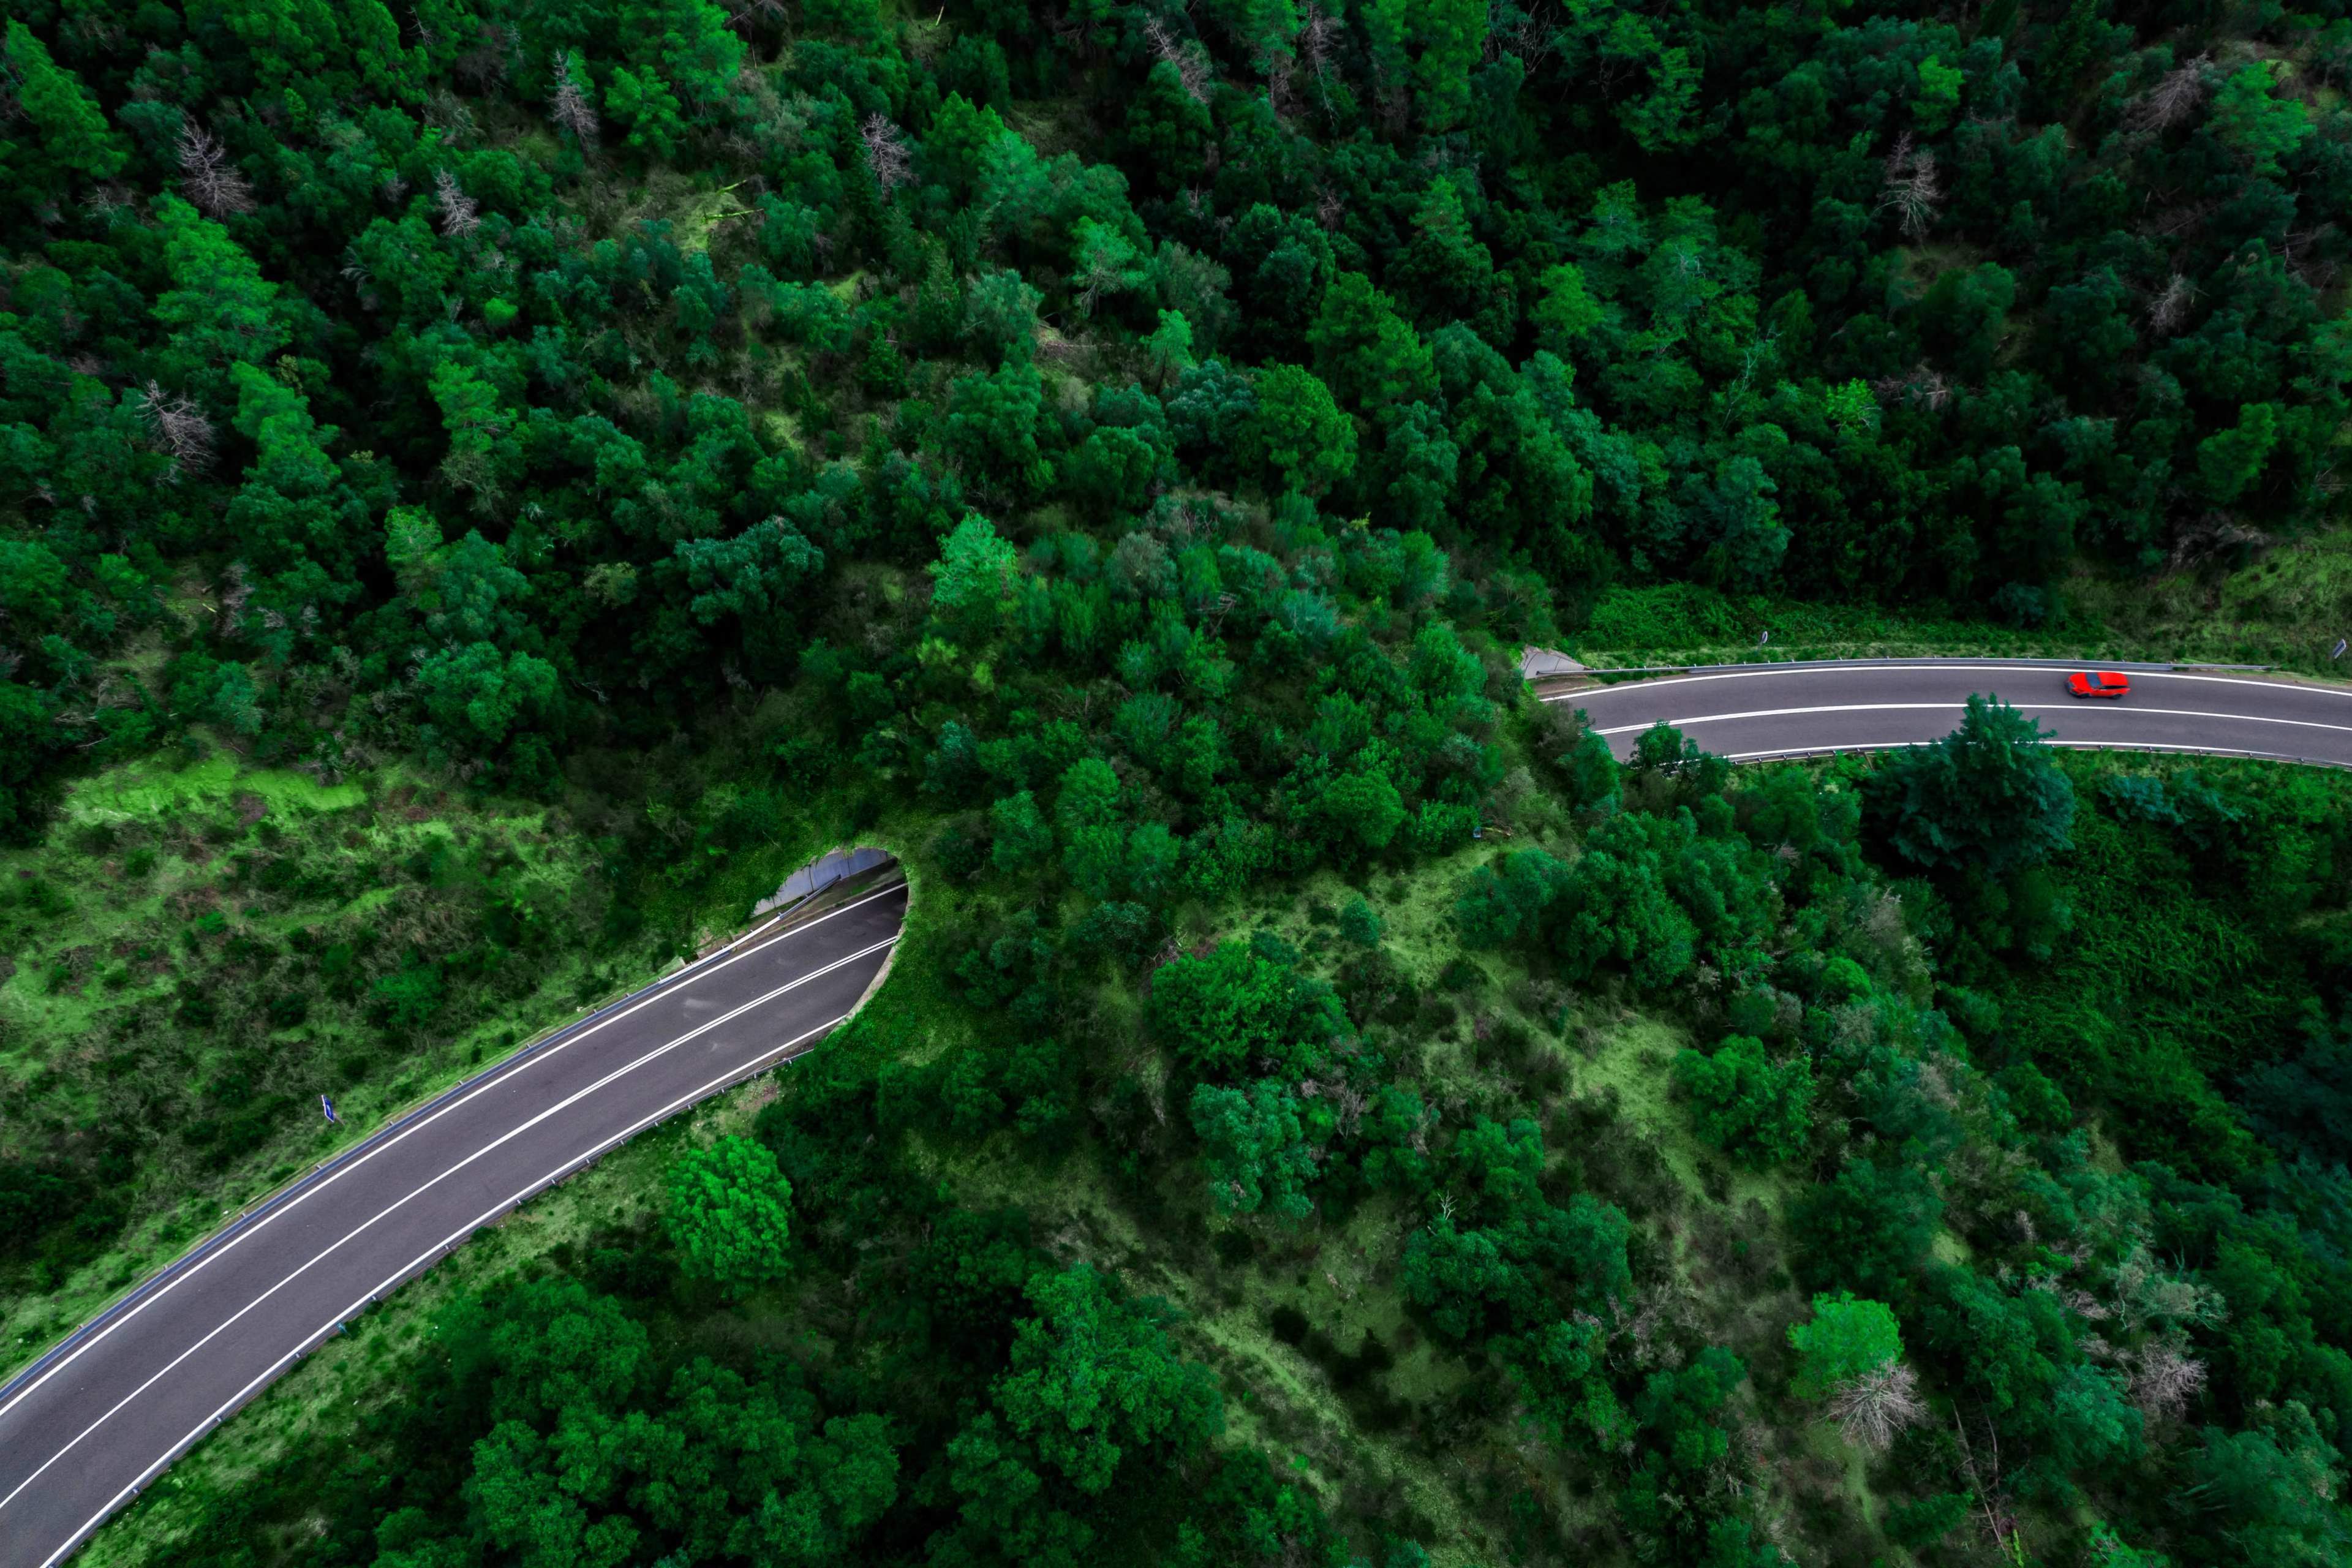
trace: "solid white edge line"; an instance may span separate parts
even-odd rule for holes
[[[2258,760],[2273,760],[2320,766],[2352,767],[2352,763],[2301,756],[2292,753],[2258,752],[2238,747],[2205,746],[2181,742],[2157,742],[2138,743],[2052,740],[2046,744],[2073,749],[2176,752],[2244,757]],[[1724,760],[1734,763],[1784,759],[1798,760],[1832,752],[1906,750],[1934,743],[1932,740],[1914,740],[1880,742],[1838,743],[1729,754]]]
[[[1788,665],[1613,683],[1538,698],[1544,703],[1573,702],[1580,698],[1618,689],[1660,689],[1673,686],[1760,677],[1899,672],[1909,673],[1992,673],[2030,674],[2095,668],[2095,662],[2060,663],[1906,664],[1895,663],[1830,664],[1793,662]],[[2188,681],[2256,687],[2275,691],[2283,689],[2334,697],[2352,697],[2352,689],[2294,679],[2262,680],[2242,677],[2212,676],[2165,670],[2133,669],[2133,679]]]
[[[412,1272],[428,1267],[436,1256],[563,1179],[568,1174],[662,1119],[754,1072],[767,1060],[784,1055],[803,1042],[837,1027],[854,1015],[853,1011],[793,1038],[767,1056],[714,1079],[645,1118],[583,1155],[573,1158],[427,1249],[316,1330],[184,1436],[163,1457],[115,1496],[103,1510],[81,1525],[68,1541],[44,1562],[41,1568],[53,1568],[94,1532],[120,1506],[259,1388],[338,1326],[366,1309],[374,1298],[404,1283]]]
[[[680,983],[714,974],[760,950],[742,948],[740,941],[723,961],[700,969],[691,964],[666,982],[656,981],[646,995],[626,1007],[538,1048],[505,1071],[495,1066],[475,1080],[378,1142],[362,1145],[318,1181],[301,1188],[173,1276],[0,1402],[0,1420],[16,1405],[117,1331],[250,1237],[375,1158],[491,1088],[509,1083],[542,1060],[552,1060],[562,1052],[684,988]],[[898,890],[896,886],[877,890],[774,938],[781,942]],[[698,966],[719,954],[696,961]]]
[[[2057,703],[2034,701],[2023,705],[2019,711],[2128,716],[2133,715],[2189,717],[2232,722],[2257,722],[2352,733],[2352,725],[2243,713],[2175,710],[2141,705],[2112,709],[2077,709]],[[1840,704],[1694,715],[1663,721],[1677,727],[1772,718],[1852,712],[1913,710],[1944,711],[1962,710],[1966,703],[1955,702]],[[1648,730],[1657,721],[1601,728],[1593,732],[1607,736]]]
[[[612,1071],[515,1126],[398,1197],[320,1249],[308,1260],[244,1304],[133,1389],[33,1470],[0,1500],[1,1512],[51,1468],[147,1391],[253,1311],[331,1255],[435,1186],[572,1106],[715,1028],[764,1006],[790,992],[895,945],[897,935],[803,974],[670,1040]]]
[[[1931,711],[1950,711],[1965,710],[1964,701],[1837,705],[1699,715],[1651,721],[1599,729],[1592,732],[1605,736],[1646,731],[1661,721],[1676,727],[1762,718],[1864,711],[1919,710]]]

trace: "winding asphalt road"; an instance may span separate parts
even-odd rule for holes
[[[1937,740],[1956,729],[1971,693],[1994,695],[2037,720],[2060,745],[2243,755],[2352,767],[2352,688],[2258,675],[2126,664],[2096,666],[2127,673],[2133,691],[2122,700],[2077,700],[2067,694],[2064,677],[2089,665],[2031,660],[1943,659],[1902,661],[1791,663],[1728,667],[1544,694],[1543,700],[1578,706],[1622,759],[1643,731],[1664,719],[1708,751],[1738,762],[1838,751],[1888,749]]]
[[[855,1010],[897,942],[908,899],[904,884],[868,892],[795,925],[762,927],[666,981],[583,1021],[387,1128],[177,1262],[0,1391],[0,1568],[45,1568],[59,1561],[174,1458],[371,1302],[427,1268],[471,1235],[638,1131],[740,1079],[812,1046]]]

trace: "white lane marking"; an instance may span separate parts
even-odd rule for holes
[[[2252,751],[2242,748],[2159,742],[2136,743],[2053,739],[2045,743],[2061,747],[2095,750],[2105,749],[2235,756],[2344,767],[2351,764],[2305,757],[2293,753]],[[1735,763],[1778,759],[1794,759],[1831,752],[1904,750],[1933,742],[1914,739],[1882,742],[1851,742],[1727,754],[1725,760]]]
[[[715,973],[767,948],[743,949],[704,969],[690,964],[667,984],[633,1005],[536,1052],[509,1072],[478,1079],[475,1085],[331,1171],[323,1179],[301,1190],[183,1270],[1,1402],[0,1419],[49,1380],[181,1285],[322,1191],[488,1089],[509,1084],[541,1062],[553,1059],[562,1052],[658,1001],[676,995],[686,984]],[[774,941],[786,942],[801,933],[901,889],[894,888],[878,890],[782,934]],[[753,929],[753,936],[775,921]]]
[[[2145,679],[2216,684],[2252,686],[2274,691],[2305,692],[2337,698],[2352,696],[2352,689],[2290,679],[2259,680],[2239,678],[2168,672],[2134,672]]]
[[[2182,742],[2153,742],[2143,744],[2110,742],[2053,740],[2045,742],[2053,746],[2077,749],[2113,749],[2175,752],[2288,761],[2332,766],[2352,766],[2352,763],[2333,762],[2326,759],[2306,757],[2297,753],[2262,752],[2235,747],[2199,745]]]
[[[1793,663],[1784,666],[1727,670],[1711,674],[1616,683],[1540,698],[1546,703],[1570,702],[1622,689],[1655,690],[1673,686],[1779,675],[1990,673],[2032,674],[2095,668],[2093,663],[1901,664],[1828,664]],[[2275,692],[2285,691],[2336,697],[2352,697],[2352,687],[2329,686],[2293,680],[2263,680],[2245,678],[2132,669],[2133,679],[2170,680],[2254,687]]]
[[[2179,717],[2283,725],[2352,733],[2352,724],[2336,724],[2247,713],[2177,710],[2136,705],[2110,710],[2083,709],[2059,703],[2028,702],[2020,710],[2040,713],[2055,712],[2081,715],[2091,713]],[[1951,711],[1965,709],[1965,702],[1825,705],[1693,715],[1663,721],[1677,727],[1760,719],[1853,712],[1887,711]],[[1607,736],[1649,730],[1657,721],[1602,728],[1595,732]]]
[[[365,1309],[375,1298],[401,1284],[410,1272],[429,1265],[435,1257],[586,1163],[649,1126],[755,1070],[762,1057],[749,1067],[739,1067],[665,1106],[587,1152],[551,1171],[417,1256],[318,1328],[175,1443],[163,1457],[114,1497],[42,1563],[42,1568],[54,1568],[152,1477],[317,1341]],[[787,1055],[797,1046],[845,1022],[854,1014],[846,1014],[795,1037],[768,1056],[773,1058]]]
[[[1604,728],[1595,731],[1604,736],[1645,731],[1661,721],[1676,727],[1750,719],[1843,712],[1904,710],[1955,711],[1964,710],[1964,702],[1833,705],[1701,715],[1649,721]]]
[[[618,1068],[511,1129],[380,1209],[250,1300],[99,1416],[0,1500],[2,1512],[33,1482],[142,1394],[238,1321],[336,1251],[428,1190],[575,1103],[709,1031],[809,983],[893,946],[898,939],[896,935],[801,976],[686,1033]]]
[[[139,1300],[131,1310],[109,1323],[100,1331],[73,1347],[73,1351],[58,1360],[57,1366],[50,1366],[40,1373],[40,1377],[35,1377],[4,1401],[0,1401],[0,1420],[5,1420],[10,1411],[48,1380],[82,1359],[82,1353],[102,1342],[117,1328],[121,1328],[153,1305],[190,1279],[194,1279],[204,1272],[218,1258],[225,1258],[241,1246],[251,1237],[257,1237],[269,1227],[281,1215],[293,1213],[325,1190],[352,1173],[365,1163],[411,1135],[422,1131],[456,1110],[458,1105],[464,1105],[487,1089],[494,1089],[510,1084],[543,1060],[551,1060],[590,1037],[604,1030],[607,1026],[623,1020],[668,996],[674,996],[687,985],[691,985],[691,980],[687,980],[687,975],[694,975],[694,980],[700,980],[705,975],[714,975],[736,962],[751,957],[758,950],[748,950],[739,942],[735,942],[739,949],[719,963],[711,963],[710,960],[719,954],[709,954],[680,969],[668,984],[628,1007],[605,1018],[601,1018],[572,1037],[541,1047],[509,1072],[502,1072],[495,1077],[484,1077],[461,1093],[452,1096],[446,1105],[442,1105],[404,1126],[378,1145],[364,1148],[358,1155],[358,1159],[352,1159],[331,1171],[323,1180],[305,1187],[276,1208],[271,1209],[230,1238],[206,1253],[180,1272],[165,1281],[162,1288]],[[841,908],[826,914],[821,914],[804,926],[798,926],[775,939],[781,942],[788,942],[804,931],[813,931],[835,917],[835,914],[846,914],[873,901],[877,898],[887,898],[899,889],[892,887],[859,899],[855,902],[845,902]],[[751,936],[756,936],[761,931],[767,931],[767,926],[774,926],[776,920],[784,920],[780,914],[761,926],[753,926],[750,935],[742,940],[751,942]],[[701,963],[710,963],[709,969],[698,970]],[[762,942],[762,947],[767,947],[767,942]]]

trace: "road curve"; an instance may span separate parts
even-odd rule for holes
[[[1839,751],[1890,749],[1940,739],[1958,726],[1969,694],[1996,696],[2040,721],[2060,745],[2243,755],[2352,767],[2352,689],[2259,675],[2112,663],[2097,667],[2127,672],[2133,692],[2122,700],[2073,699],[2064,689],[2065,675],[2091,666],[2052,660],[1957,659],[1794,663],[1730,667],[1546,694],[1542,700],[1580,708],[1622,760],[1641,732],[1663,719],[1712,752],[1740,762]]]
[[[425,1270],[473,1233],[644,1128],[816,1041],[850,1014],[882,970],[901,927],[908,893],[903,884],[865,893],[835,910],[782,929],[771,925],[498,1068],[367,1141],[175,1264],[0,1391],[0,1568],[45,1568],[59,1561],[170,1462],[375,1299]]]

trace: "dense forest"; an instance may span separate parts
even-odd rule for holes
[[[1626,763],[1517,679],[1517,651],[1747,596],[2062,635],[2082,592],[2206,582],[2337,531],[2352,337],[2339,277],[2352,199],[2352,14],[2252,0],[1990,0],[1978,7],[1448,0],[953,0],[929,18],[867,0],[16,0],[0,54],[0,1296],[22,1352],[320,1137],[313,1095],[376,1110],[729,928],[806,850],[856,834],[899,850],[918,885],[908,950],[869,1012],[593,1228],[445,1299],[377,1401],[165,1518],[142,1504],[100,1546],[181,1563],[2289,1563],[2352,1562],[2340,1490],[2352,1429],[2352,788],[2333,774],[2054,757],[2012,710],[1982,702],[1946,743],[1880,761],[1736,771],[1662,727]]]

